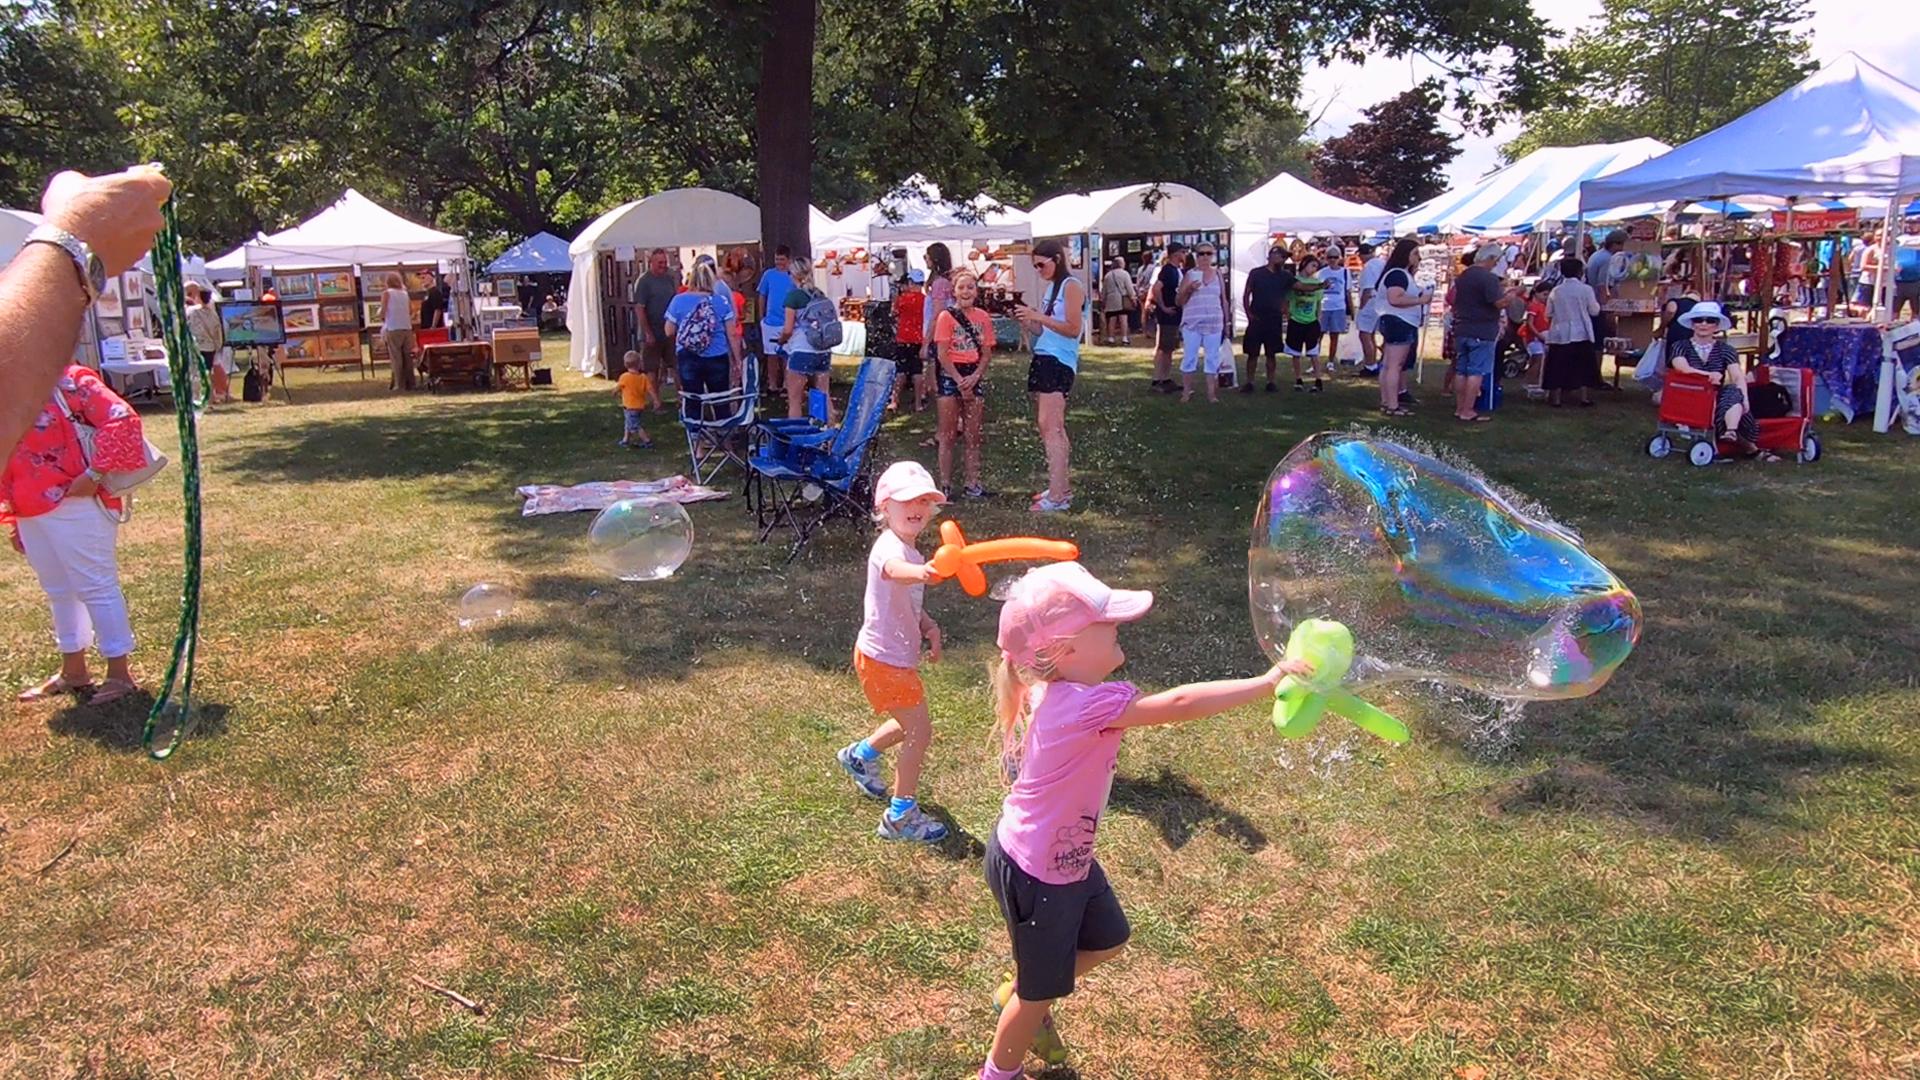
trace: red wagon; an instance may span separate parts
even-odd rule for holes
[[[1652,458],[1666,458],[1680,441],[1688,442],[1688,461],[1697,466],[1710,465],[1718,455],[1732,455],[1738,447],[1732,439],[1722,440],[1716,449],[1713,437],[1713,410],[1719,389],[1704,377],[1668,369],[1662,395],[1656,432],[1645,448]],[[1785,386],[1794,404],[1794,413],[1786,417],[1758,419],[1760,449],[1796,456],[1801,463],[1817,461],[1821,454],[1821,442],[1812,429],[1813,370],[1762,365],[1749,374],[1754,385],[1777,381]]]

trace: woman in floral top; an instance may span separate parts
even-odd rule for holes
[[[137,470],[147,463],[140,416],[86,367],[70,366],[31,427],[14,448],[0,476],[0,521],[9,529],[14,547],[25,554],[48,597],[57,644],[64,657],[60,672],[18,695],[24,704],[92,688],[92,704],[114,701],[138,690],[128,666],[134,640],[116,562],[117,514],[123,502],[101,484],[106,473]],[[107,678],[95,688],[88,668],[87,649],[96,644],[107,663]],[[95,429],[93,460],[90,467],[75,427],[75,420]]]

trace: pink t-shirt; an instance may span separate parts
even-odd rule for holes
[[[1085,879],[1092,865],[1095,834],[1109,795],[1117,754],[1124,729],[1109,727],[1139,693],[1132,683],[1112,682],[1093,685],[1051,681],[1032,688],[1036,700],[1026,734],[1019,776],[1005,800],[996,830],[1001,849],[1028,874],[1049,884],[1069,884]]]

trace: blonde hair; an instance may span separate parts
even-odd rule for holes
[[[385,286],[388,288],[404,288],[404,280],[399,272],[391,271],[385,275]]]
[[[712,264],[703,262],[695,265],[692,272],[691,281],[691,288],[696,291],[713,293],[717,275],[715,269]]]
[[[1054,649],[1046,648],[1037,653],[1033,666],[1015,665],[1005,652],[990,664],[990,685],[994,711],[994,722],[989,731],[990,749],[998,753],[1004,762],[1018,762],[1024,755],[1025,736],[1031,713],[1031,688],[1041,683],[1053,681],[1057,676],[1055,666],[1058,656]]]
[[[813,267],[810,259],[802,258],[792,258],[788,272],[796,287],[803,289],[811,287],[814,283]]]

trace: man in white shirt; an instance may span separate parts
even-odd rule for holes
[[[1378,361],[1376,337],[1378,314],[1375,310],[1373,300],[1385,268],[1386,256],[1376,253],[1373,245],[1363,242],[1357,246],[1357,253],[1364,261],[1359,280],[1358,308],[1354,321],[1363,354],[1363,368],[1370,372],[1377,368]]]

